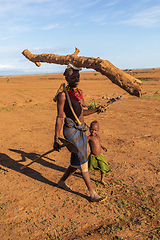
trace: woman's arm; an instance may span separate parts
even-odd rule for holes
[[[56,150],[58,150],[59,146],[59,142],[58,137],[60,136],[60,132],[63,124],[63,118],[64,106],[66,98],[65,94],[66,93],[62,92],[61,93],[60,92],[58,96],[57,107],[57,114],[55,126],[54,144],[55,151]]]
[[[87,116],[92,114],[99,111],[98,110],[97,108],[93,109],[87,109],[89,110],[85,109],[83,111],[83,116]]]

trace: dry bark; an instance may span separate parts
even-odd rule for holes
[[[41,62],[53,63],[63,65],[68,65],[68,63],[71,63],[77,67],[80,67],[89,69],[93,69],[98,72],[99,72],[103,75],[104,75],[117,85],[122,88],[130,94],[136,96],[141,97],[142,93],[141,86],[141,81],[137,79],[116,67],[107,60],[103,60],[98,57],[98,58],[79,56],[77,56],[80,51],[76,48],[74,53],[70,55],[62,56],[64,55],[48,54],[33,54],[27,49],[25,49],[22,53],[25,57],[34,63],[39,67],[41,66]]]

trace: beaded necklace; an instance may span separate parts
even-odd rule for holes
[[[68,84],[66,87],[66,89],[71,97],[77,101],[81,101],[79,100],[83,99],[83,97],[82,93],[77,86],[77,88],[70,88]]]

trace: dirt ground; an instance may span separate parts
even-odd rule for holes
[[[54,239],[76,239],[95,240],[105,239],[109,240],[120,239],[143,239],[160,239],[160,213],[159,209],[160,195],[160,115],[160,69],[140,69],[127,72],[137,78],[142,80],[142,99],[130,95],[99,73],[92,72],[88,73],[81,73],[81,80],[79,87],[83,90],[85,102],[89,105],[93,100],[100,104],[107,104],[106,96],[115,97],[122,95],[122,99],[115,102],[108,107],[104,113],[91,115],[84,118],[88,126],[92,120],[99,120],[101,143],[108,148],[107,154],[102,151],[112,171],[106,175],[107,186],[100,185],[100,173],[96,171],[90,173],[94,189],[102,196],[107,196],[106,202],[98,203],[90,202],[89,195],[79,170],[66,181],[72,187],[72,191],[68,192],[58,187],[57,182],[64,173],[70,162],[70,153],[65,147],[59,152],[52,152],[22,171],[19,168],[29,163],[43,153],[51,149],[53,145],[54,127],[56,116],[56,103],[52,100],[60,84],[65,82],[63,74],[53,74],[0,77],[0,155],[0,240],[12,240],[33,239],[37,240]]]

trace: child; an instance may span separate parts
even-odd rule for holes
[[[90,154],[88,158],[88,166],[89,170],[100,170],[101,172],[101,183],[104,185],[106,185],[105,180],[104,182],[105,174],[105,173],[111,171],[103,155],[102,153],[101,155],[101,147],[106,153],[107,149],[100,144],[100,136],[97,134],[99,130],[99,125],[97,121],[95,120],[96,121],[92,121],[90,125],[90,135],[88,136],[88,140],[90,148]]]

